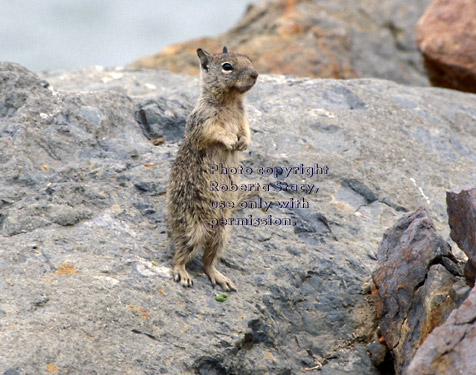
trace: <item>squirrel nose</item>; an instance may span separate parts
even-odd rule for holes
[[[258,72],[257,74],[256,70],[252,70],[250,74],[251,79],[252,78],[255,79],[258,77]]]

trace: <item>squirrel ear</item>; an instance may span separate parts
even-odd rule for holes
[[[210,54],[206,51],[205,51],[200,48],[198,49],[197,50],[197,54],[200,60],[201,67],[206,71],[208,71],[210,60]]]
[[[223,52],[221,53],[225,53],[223,54],[228,53],[228,50],[226,46],[223,47]]]

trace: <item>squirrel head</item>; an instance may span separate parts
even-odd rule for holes
[[[200,61],[201,81],[202,89],[218,97],[230,94],[243,94],[252,88],[256,81],[258,75],[251,61],[247,56],[235,53],[230,53],[225,46],[222,53],[215,54],[211,54],[200,48],[196,51]]]

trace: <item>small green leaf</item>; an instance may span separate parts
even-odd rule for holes
[[[155,261],[151,261],[152,266],[157,266],[157,262]]]
[[[225,293],[220,293],[215,296],[215,300],[219,302],[223,302],[227,299],[228,295]]]

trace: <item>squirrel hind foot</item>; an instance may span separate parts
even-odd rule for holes
[[[211,267],[211,268],[204,270],[213,286],[217,285],[217,284],[224,290],[228,292],[231,291],[236,291],[236,288],[232,281],[226,277],[221,273],[214,267]]]
[[[172,272],[173,274],[173,278],[175,282],[180,282],[180,284],[184,287],[192,287],[193,285],[193,281],[191,277],[187,271],[186,270],[184,265],[180,266],[178,266],[174,267]]]

